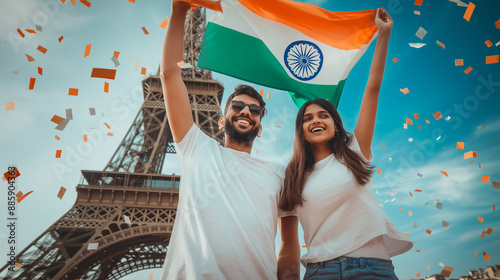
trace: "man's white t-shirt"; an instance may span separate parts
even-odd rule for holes
[[[276,279],[277,275],[277,262],[275,250],[275,241],[278,213],[281,217],[288,214],[278,212],[277,204],[284,179],[284,166],[254,158],[247,153],[220,146],[218,142],[208,136],[194,124],[180,143],[176,143],[176,151],[180,159],[182,174],[180,185],[179,203],[173,231],[163,269],[160,279]]]
[[[412,248],[412,244],[406,236],[399,231],[387,217],[377,202],[372,192],[369,183],[363,186],[358,184],[354,176],[346,166],[338,161],[332,154],[316,163],[304,186],[303,195],[305,202],[302,207],[297,207],[297,213],[304,232],[304,238],[308,251],[301,259],[302,264],[313,263],[330,260],[350,253],[359,249],[370,241],[382,242],[387,252],[390,257],[403,253]],[[349,147],[366,160],[361,151],[357,140],[354,135]],[[368,163],[372,159],[371,154]]]

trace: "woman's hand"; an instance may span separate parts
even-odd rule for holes
[[[180,0],[173,0],[172,3],[172,8],[176,8],[180,9],[187,10],[190,8],[190,5],[187,3]]]
[[[393,24],[393,21],[390,15],[386,12],[384,8],[378,8],[375,20],[375,24],[376,24],[380,32],[390,32],[392,28]]]

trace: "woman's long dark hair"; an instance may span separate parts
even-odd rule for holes
[[[342,121],[339,114],[332,103],[324,99],[316,99],[307,102],[301,107],[297,115],[295,127],[295,135],[292,158],[286,169],[283,191],[279,203],[279,207],[285,211],[290,211],[299,206],[303,205],[304,199],[302,195],[303,189],[308,176],[311,172],[314,165],[314,160],[311,146],[306,140],[303,133],[303,118],[306,108],[313,103],[323,108],[332,116],[335,126],[338,131],[330,142],[332,152],[337,160],[345,165],[352,173],[360,185],[364,185],[369,182],[374,167],[370,165],[357,153],[349,148],[349,145],[352,140],[353,136],[344,129]]]

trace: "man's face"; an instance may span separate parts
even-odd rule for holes
[[[255,105],[259,106],[259,102],[255,99],[245,94],[241,94],[232,99],[225,117],[219,121],[219,129],[225,129],[226,134],[230,139],[245,142],[252,142],[256,136],[260,134],[261,129],[260,120],[260,114],[256,116],[252,114],[249,106],[246,106],[237,113],[238,109],[231,106],[235,102],[242,102],[248,105]]]

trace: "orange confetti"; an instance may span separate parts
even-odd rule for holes
[[[59,44],[64,38],[64,36],[62,36],[58,38]]]
[[[29,89],[29,90],[33,90],[34,88],[35,83],[36,79],[37,78],[30,78]]]
[[[110,79],[114,80],[116,75],[116,69],[111,69],[97,68],[93,68],[91,75],[92,78],[97,78]]]
[[[61,186],[61,187],[57,195],[58,198],[62,199],[66,191],[66,188],[65,188]]]
[[[34,192],[32,191],[29,192],[23,195],[22,192],[18,192],[18,194],[21,193],[21,195],[20,196],[16,195],[18,198],[17,197],[17,202],[19,203],[24,199],[30,194]]]
[[[160,25],[160,28],[164,28],[162,29],[166,28],[168,21],[168,17],[166,17]]]
[[[109,93],[109,84],[110,83],[106,82],[104,84],[104,92]]]
[[[418,126],[420,130],[422,127],[421,125]]]
[[[416,192],[422,192],[422,190],[418,189],[413,190]]]
[[[88,141],[87,135],[85,133],[83,136],[83,141],[86,142]]]
[[[421,5],[423,1],[424,0],[415,0],[414,5],[418,6],[422,6]]]
[[[81,4],[82,3],[89,8],[90,8],[91,4],[91,3],[86,0],[80,0]]]
[[[407,124],[409,125],[413,125],[413,124],[412,120],[407,117],[405,119]]]
[[[396,63],[400,60],[396,57],[395,57],[391,60],[395,63]]]
[[[25,29],[25,31],[27,31],[29,33],[33,34],[37,34],[37,32],[35,30],[31,29]]]
[[[21,264],[20,263],[16,263],[16,267],[19,268],[21,267]]]
[[[428,205],[428,203],[427,201],[424,205],[424,206]]]
[[[440,111],[436,112],[433,114],[433,115],[436,121],[437,120],[438,120],[442,118],[442,115]]]
[[[84,56],[85,57],[89,56],[90,54],[92,44],[87,44],[89,45],[86,45]]]
[[[381,148],[386,149],[384,145],[381,146],[383,147]]]
[[[439,41],[437,39],[436,44],[440,46],[444,49],[445,49],[445,45]]]
[[[15,102],[7,102],[6,105],[5,111],[7,111],[14,110],[15,108]]]
[[[416,250],[416,252],[421,252],[421,250]]]
[[[134,69],[135,67],[135,71],[137,71],[140,63],[141,62],[137,61],[136,62]]]
[[[271,94],[268,93],[266,96],[266,99],[270,99]]]
[[[275,126],[278,128],[283,128],[281,126],[277,125]]]
[[[112,128],[108,125],[110,124],[108,124],[105,122],[104,121],[105,126],[109,129],[110,129]]]
[[[51,120],[53,122],[57,124],[59,124],[65,119],[57,115],[54,115]]]
[[[38,67],[38,73],[39,75],[43,75],[43,69],[40,67]]]
[[[9,182],[15,178],[19,177],[21,175],[18,170],[17,167],[14,167],[14,169],[12,169],[4,173],[4,178]],[[14,174],[13,175],[9,174],[11,173],[14,172]]]
[[[35,59],[31,56],[25,53],[26,56],[29,62],[35,61]]]
[[[17,31],[21,36],[23,39],[25,36],[25,34],[21,31],[22,30],[18,28]]]
[[[499,62],[499,59],[500,55],[493,55],[491,56],[486,56],[486,64],[494,64]]]
[[[69,88],[68,96],[69,95],[74,96],[78,96],[79,89],[75,88]]]
[[[56,135],[55,138],[55,139],[59,141],[60,139],[60,137]]]
[[[480,217],[479,216],[477,220],[482,223],[483,223],[484,219],[485,218]]]
[[[306,245],[302,245],[302,248],[306,248],[307,246]]]
[[[262,90],[261,88],[260,95],[263,96],[265,92],[263,88]]]
[[[409,237],[409,233],[407,232],[405,232],[405,235]]]
[[[414,10],[414,14],[416,15],[420,15],[421,14],[420,11]]]
[[[449,177],[447,172],[443,171],[439,171],[447,177]]]
[[[473,68],[469,66],[465,71],[464,69],[464,73],[469,74],[473,69]]]
[[[483,257],[487,260],[485,261],[489,261],[489,257],[487,253],[483,251]]]
[[[409,216],[412,216],[412,211],[408,211]]]
[[[109,132],[106,134],[111,137],[114,135],[113,133]]]
[[[142,29],[145,35],[148,35],[149,33],[145,27],[142,27]]]
[[[426,233],[430,235],[432,232],[432,231],[428,229],[427,228]]]
[[[495,205],[493,203],[493,211],[496,211]]]
[[[465,153],[464,154],[464,159],[466,159],[474,157],[474,158],[477,157],[477,152],[470,151]]]
[[[402,208],[400,208],[400,212],[402,212]]]
[[[117,60],[120,54],[120,52],[116,51],[114,51],[113,55]]]
[[[410,190],[409,193],[410,197],[414,196],[413,195]],[[410,212],[411,212],[411,211],[410,210]]]
[[[379,174],[381,174],[382,170],[380,169],[378,169],[377,172]]]
[[[477,253],[478,251],[475,252],[474,261],[477,255]]]
[[[417,273],[416,276],[418,278],[422,275],[419,273]]]
[[[500,29],[500,19],[494,23],[496,24],[495,25],[497,29]]]
[[[185,64],[183,61],[178,62],[177,64],[179,67]]]
[[[405,94],[408,94],[410,92],[408,88],[403,88],[405,89],[400,89],[401,92]]]
[[[475,8],[475,6],[471,1],[468,5],[467,9],[463,17],[465,19],[468,21],[469,21],[473,12]]]
[[[491,41],[490,40],[486,40],[485,43],[486,44],[488,48],[492,46],[493,45]]]
[[[419,114],[418,113],[414,113],[414,119],[419,119]]]
[[[456,150],[457,149],[464,149],[464,142],[457,142]]]
[[[56,152],[56,156],[54,157],[59,158],[60,158],[62,153],[62,150],[57,150]]]
[[[482,181],[480,182],[489,182],[490,180],[490,176],[482,176]]]
[[[71,1],[74,7],[76,5],[76,1],[75,0],[71,0]]]
[[[145,75],[146,73],[146,68],[142,67],[141,70],[141,75]]]
[[[38,50],[44,54],[47,52],[47,49],[40,45],[37,47],[37,51]]]
[[[488,228],[488,230],[486,232],[489,236],[493,230],[492,228]]]
[[[426,119],[426,123],[429,124],[430,122],[430,121]]]

